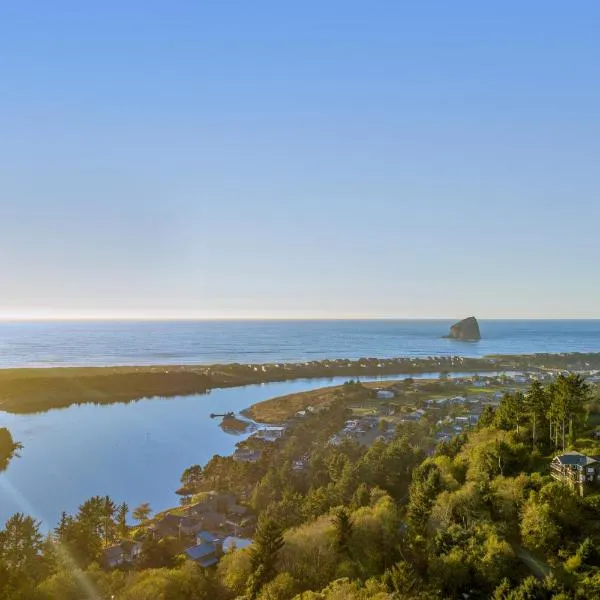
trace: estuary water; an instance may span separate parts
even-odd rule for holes
[[[116,502],[126,501],[131,508],[147,500],[156,512],[178,504],[176,492],[182,470],[193,464],[204,464],[215,454],[227,455],[235,451],[235,444],[243,438],[224,432],[219,426],[219,419],[210,419],[210,413],[238,412],[256,402],[285,394],[344,383],[345,377],[327,379],[297,380],[214,390],[208,394],[182,397],[145,399],[125,404],[97,405],[88,404],[53,410],[37,414],[17,415],[0,412],[0,426],[8,427],[14,438],[24,445],[21,456],[12,460],[7,470],[0,474],[0,523],[19,510],[41,519],[45,529],[54,527],[62,510],[73,513],[83,501],[93,495],[110,495]],[[437,372],[410,377],[438,377]],[[361,377],[365,381],[374,381],[378,377]]]

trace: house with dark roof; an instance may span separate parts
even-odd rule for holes
[[[200,531],[196,536],[196,543],[199,545],[206,543],[216,545],[220,545],[220,539],[207,531]]]
[[[186,549],[184,552],[187,558],[193,561],[202,567],[207,568],[216,565],[219,559],[218,552],[218,548],[215,544],[209,543],[202,543]]]
[[[202,528],[202,521],[198,518],[175,515],[170,513],[163,516],[152,528],[157,537],[179,537],[182,535],[187,535],[194,534]]]
[[[600,481],[600,462],[595,458],[589,457],[576,451],[569,451],[555,457],[552,461],[550,467],[550,473],[553,478],[566,484],[576,490],[583,496],[591,485],[592,487]]]
[[[141,553],[142,545],[140,542],[134,542],[129,540],[125,540],[120,543],[104,549],[102,553],[101,561],[104,566],[108,568],[113,568],[124,564],[133,562]]]
[[[222,540],[207,531],[199,531],[196,537],[196,545],[185,550],[184,552],[187,557],[206,569],[207,568],[216,564],[222,554]]]

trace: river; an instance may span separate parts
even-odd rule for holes
[[[233,411],[237,413],[252,404],[269,398],[331,385],[341,385],[347,378],[342,377],[330,379],[296,380],[213,390],[209,394],[182,397],[144,399],[126,404],[95,405],[87,404],[35,414],[19,415],[0,412],[0,426],[8,427],[15,439],[25,445],[20,457],[13,459],[6,471],[0,474],[0,524],[15,512],[21,511],[40,519],[44,529],[54,527],[62,511],[75,512],[79,504],[92,495],[109,495],[117,502],[126,501],[131,508],[147,500],[156,512],[175,505],[179,502],[175,491],[179,486],[179,478],[184,469],[193,464],[205,464],[214,454],[227,455],[234,451],[236,443],[244,438],[221,431],[218,419],[210,419],[210,413]],[[362,377],[363,382],[395,378],[389,375],[382,377]],[[416,378],[438,377],[437,372],[410,376]],[[456,372],[453,376],[470,375]]]

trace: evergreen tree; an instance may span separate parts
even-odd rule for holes
[[[181,481],[182,485],[186,490],[191,491],[195,491],[201,486],[203,479],[204,475],[202,467],[199,465],[193,465],[185,469],[181,477]]]
[[[333,519],[334,531],[334,546],[337,553],[344,558],[349,558],[351,555],[351,551],[350,544],[353,530],[350,516],[347,510],[342,507],[336,511]]]
[[[549,409],[550,399],[548,394],[542,385],[539,381],[534,381],[531,385],[526,395],[525,399],[526,409],[531,422],[532,430],[532,442],[534,449],[537,443],[539,434],[545,421]]]
[[[117,525],[118,535],[122,538],[126,538],[128,535],[127,517],[129,510],[128,505],[124,502],[117,507]]]
[[[43,559],[42,555],[43,543],[43,537],[39,530],[39,523],[32,518],[21,513],[16,513],[6,523],[4,529],[0,531],[0,598],[28,598],[33,585],[40,579],[43,573]]]
[[[370,492],[369,488],[366,483],[362,482],[358,487],[354,493],[352,499],[351,505],[354,510],[364,506],[368,506],[370,501]]]
[[[274,520],[267,517],[260,517],[252,544],[249,551],[252,574],[248,587],[248,594],[253,600],[257,595],[263,585],[272,579],[276,573],[275,567],[278,554],[283,545],[283,539],[281,530],[279,526]]]
[[[495,412],[492,406],[486,405],[481,414],[479,419],[477,423],[477,429],[480,429],[492,426],[495,420]]]
[[[116,505],[108,495],[103,498],[102,509],[102,534],[105,546],[107,546],[115,539],[115,530],[116,528],[114,518],[116,510]]]
[[[408,519],[417,532],[422,532],[424,529],[430,514],[431,508],[441,488],[441,474],[439,468],[434,463],[427,463],[415,469],[413,473],[413,482],[411,482],[408,509]]]

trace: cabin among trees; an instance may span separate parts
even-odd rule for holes
[[[600,479],[600,463],[597,459],[589,457],[576,451],[570,451],[556,456],[551,463],[550,470],[552,477],[568,485],[583,496],[591,486],[595,486]]]

